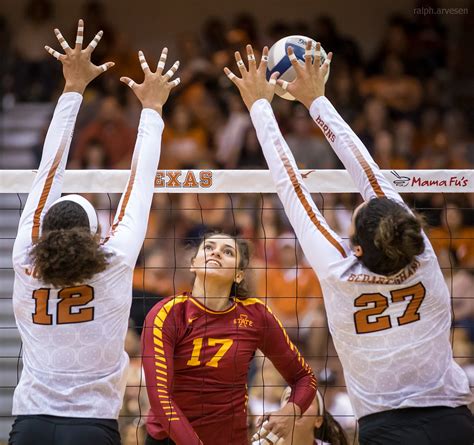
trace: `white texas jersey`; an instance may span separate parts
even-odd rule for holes
[[[109,238],[102,247],[112,255],[107,269],[87,282],[60,289],[53,288],[35,278],[29,254],[32,244],[39,237],[42,218],[50,206],[61,194],[64,171],[76,118],[82,99],[79,93],[65,93],[60,98],[46,137],[41,163],[21,217],[13,252],[15,275],[13,302],[16,321],[23,344],[23,371],[13,399],[13,415],[30,415],[39,414],[59,416],[117,419],[125,388],[128,357],[124,350],[124,345],[131,303],[133,270],[144,239],[154,187],[154,179],[159,159],[163,122],[159,114],[150,109],[143,109],[128,183],[119,205]]]
[[[454,362],[449,337],[451,321],[450,296],[429,240],[425,235],[425,251],[403,270],[393,276],[386,277],[372,273],[352,254],[350,248],[327,224],[303,182],[291,152],[281,134],[268,101],[259,99],[252,107],[251,116],[280,198],[306,256],[321,282],[329,326],[337,352],[342,363],[348,392],[357,418],[381,411],[410,407],[441,406],[455,407],[469,404],[472,398],[467,377],[461,368]],[[383,175],[360,140],[343,120],[324,96],[313,101],[310,112],[350,174],[355,184],[365,200],[384,196],[403,203],[402,199]]]

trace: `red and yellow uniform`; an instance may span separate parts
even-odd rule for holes
[[[157,439],[170,438],[178,445],[214,445],[218,444],[235,445],[247,445],[247,377],[249,364],[258,348],[267,356],[292,388],[292,395],[289,401],[298,405],[304,413],[314,398],[317,384],[313,373],[289,338],[281,324],[264,303],[257,298],[236,299],[228,310],[216,312],[207,308],[189,294],[183,294],[160,301],[147,315],[142,337],[144,347],[143,362],[151,408],[147,424],[148,434]]]

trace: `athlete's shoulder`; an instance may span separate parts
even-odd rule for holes
[[[165,316],[172,312],[179,311],[184,309],[184,305],[181,303],[185,303],[189,300],[189,296],[184,293],[182,294],[175,295],[164,298],[152,307],[152,309],[148,312],[147,317],[148,320],[152,320],[160,314]]]

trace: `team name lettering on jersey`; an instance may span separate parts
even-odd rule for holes
[[[331,142],[335,142],[336,138],[336,136],[329,127],[320,116],[317,116],[316,121],[315,119],[316,124],[320,127],[324,134]]]

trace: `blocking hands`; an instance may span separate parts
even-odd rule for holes
[[[275,91],[276,83],[279,73],[273,73],[268,82],[266,78],[266,72],[268,61],[268,47],[264,48],[259,65],[257,67],[257,62],[251,45],[247,45],[246,49],[247,51],[248,69],[243,61],[239,51],[235,51],[235,57],[241,77],[237,77],[228,67],[224,67],[224,72],[228,77],[237,87],[247,108],[250,110],[254,102],[260,99],[267,99],[270,103],[273,98]]]
[[[320,96],[324,96],[325,90],[325,76],[327,75],[333,54],[330,52],[321,66],[321,46],[319,42],[316,45],[315,53],[313,54],[312,42],[309,39],[305,49],[304,64],[300,63],[297,59],[291,46],[288,46],[287,53],[291,63],[297,75],[295,80],[290,83],[279,79],[277,82],[279,86],[288,91],[295,98],[309,109],[313,101]]]
[[[155,72],[151,70],[142,51],[138,53],[141,66],[144,73],[144,80],[140,85],[128,77],[121,77],[119,80],[128,85],[133,91],[142,104],[143,108],[149,108],[153,109],[161,114],[162,107],[169,97],[170,91],[180,83],[180,79],[170,80],[172,78],[179,66],[179,61],[176,61],[170,69],[163,74],[168,52],[166,47],[163,50]]]
[[[89,83],[103,72],[114,66],[114,62],[107,62],[98,66],[91,62],[91,55],[97,45],[102,37],[104,31],[99,31],[94,38],[84,50],[83,47],[84,23],[81,18],[78,23],[75,45],[72,49],[61,33],[59,29],[54,30],[56,36],[65,54],[60,53],[49,46],[45,46],[46,51],[62,63],[65,82],[64,92],[77,92],[82,94]]]

